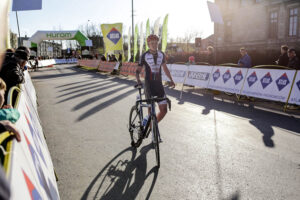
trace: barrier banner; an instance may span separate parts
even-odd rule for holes
[[[55,64],[71,64],[76,63],[79,61],[75,58],[70,58],[72,59],[55,59]]]
[[[78,62],[79,66],[83,66],[87,67],[98,68],[100,63],[100,60],[78,60]]]
[[[163,69],[161,69],[161,74],[163,82],[164,81],[170,81],[168,77],[166,75]],[[167,66],[171,74],[171,72],[172,64],[167,64]]]
[[[138,66],[138,63],[126,62],[124,63],[122,63],[121,70],[120,69],[120,74],[128,76],[126,75],[130,75],[135,76],[136,74],[136,70]],[[142,71],[140,75],[143,77],[144,77],[144,69],[142,69]]]
[[[169,69],[174,82],[177,83],[184,83],[188,70],[188,66],[187,65],[173,64],[171,65],[171,69]],[[163,69],[162,70],[163,72]]]
[[[188,74],[186,79],[185,84],[192,85],[204,88],[207,88],[212,70],[213,70],[213,66],[204,66],[194,65],[190,65],[189,67]]]
[[[286,102],[291,88],[293,79],[296,71],[294,70],[286,70],[264,69],[249,69],[246,80],[245,79],[244,87],[241,94],[254,97],[282,102]]]
[[[60,199],[54,173],[53,164],[50,156],[36,109],[36,102],[32,102],[30,95],[32,95],[33,88],[30,77],[27,71],[25,71],[25,84],[20,85],[23,92],[20,94],[19,104],[17,108],[21,116],[16,125],[21,134],[21,142],[19,143],[13,140],[12,147],[8,166],[8,178],[10,183],[11,193],[11,199]]]
[[[46,60],[39,60],[38,67],[44,67],[51,66],[55,64],[55,60],[53,59],[50,59]]]
[[[297,73],[293,87],[290,98],[288,102],[291,104],[295,104],[300,105],[300,71],[297,72],[299,73]]]
[[[104,62],[100,61],[100,66],[99,64],[98,70],[101,71],[111,72],[113,71],[116,64],[116,62]]]
[[[218,67],[216,65],[211,73],[211,77],[209,81],[208,88],[212,89],[226,92],[239,94],[242,88],[245,78],[247,74],[247,69],[245,68],[224,67]]]

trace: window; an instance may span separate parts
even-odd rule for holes
[[[270,38],[275,38],[273,39],[277,38],[277,34],[278,20],[278,13],[276,12],[271,12],[270,15]]]
[[[292,8],[294,9],[290,9],[289,18],[289,36],[295,36],[297,35],[297,31],[298,17],[298,9],[296,8]]]

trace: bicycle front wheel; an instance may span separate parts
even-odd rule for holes
[[[152,129],[154,138],[153,145],[155,150],[156,158],[157,166],[159,169],[160,165],[160,159],[159,144],[159,133],[157,120],[155,116],[153,117],[152,118]]]
[[[138,107],[137,106],[133,106],[131,109],[129,119],[129,131],[131,139],[131,146],[134,147],[138,147],[141,143],[141,139],[140,139],[142,131],[141,123],[140,119],[140,112]]]

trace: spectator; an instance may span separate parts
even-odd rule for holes
[[[300,70],[300,62],[297,56],[296,57],[296,53],[295,49],[289,49],[288,52],[289,61],[288,63],[288,67],[292,68],[296,70]]]
[[[106,59],[104,55],[101,56],[101,61],[106,61]]]
[[[241,57],[238,62],[238,66],[240,67],[247,68],[251,68],[252,64],[251,63],[251,58],[247,53],[246,49],[243,47],[239,49],[241,50],[240,51]]]
[[[275,61],[277,65],[284,66],[288,66],[289,60],[289,58],[287,54],[288,48],[288,46],[286,45],[282,45],[281,48],[281,55],[280,55],[278,60],[276,61]]]
[[[5,94],[5,99],[7,98],[7,94],[10,88],[17,85],[25,82],[23,70],[29,57],[28,53],[25,51],[20,49],[15,52],[11,59],[10,59],[5,63],[3,64],[2,69],[0,73],[0,78],[1,78],[5,81],[7,88],[7,90]]]
[[[3,106],[4,102],[4,94],[6,89],[6,85],[4,81],[1,78],[0,81],[0,108],[5,108],[0,110],[0,133],[7,131],[8,131],[12,132],[15,136],[17,140],[17,141],[21,141],[20,133],[12,122],[14,122],[14,123],[19,119],[20,115],[18,111],[14,109],[11,108],[11,106]]]
[[[186,64],[188,65],[192,65],[195,64],[195,57],[193,56],[189,56],[188,61]]]
[[[117,62],[117,60],[114,54],[113,55],[112,53],[110,62]]]
[[[215,65],[216,64],[215,59],[214,48],[212,46],[208,46],[207,48],[208,54],[208,59],[207,59],[209,64],[211,65]]]
[[[34,67],[34,71],[37,71],[38,70],[38,66],[39,62],[37,57],[35,57]]]
[[[4,63],[9,61],[12,57],[14,54],[14,49],[7,49],[5,53]]]
[[[0,78],[0,121],[7,120],[12,121],[10,122],[15,123],[20,117],[20,113],[10,105],[7,105],[3,106],[5,101],[4,96],[5,96],[6,86],[5,82]]]

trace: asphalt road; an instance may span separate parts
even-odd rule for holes
[[[199,95],[188,93],[184,94],[183,100],[178,101],[179,91],[166,88],[166,92],[172,101],[172,110],[159,125],[160,131],[164,142],[160,145],[161,159],[161,166],[159,171],[156,167],[155,154],[152,148],[150,139],[145,140],[139,149],[130,148],[130,140],[127,128],[130,108],[135,103],[136,91],[132,86],[136,83],[130,78],[122,77],[120,78],[82,70],[70,65],[60,65],[31,73],[38,97],[38,108],[46,139],[59,180],[58,185],[61,199],[107,199],[111,200],[122,199],[152,199],[156,200],[175,199],[287,199],[295,200],[300,198],[300,118],[277,112],[276,113],[215,98],[210,94]]]

